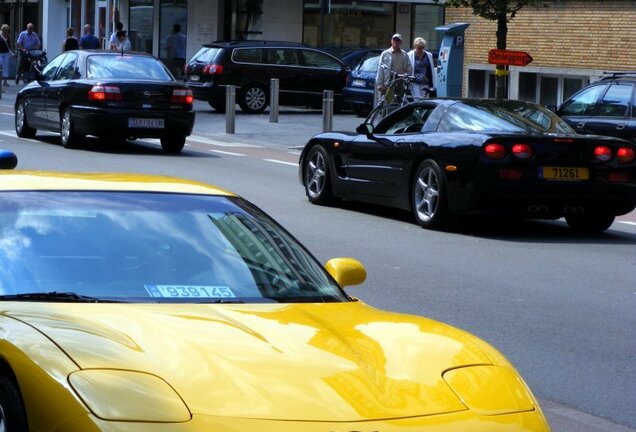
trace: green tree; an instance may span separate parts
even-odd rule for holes
[[[497,22],[497,29],[496,33],[497,39],[497,49],[507,49],[507,44],[508,24],[524,6],[540,6],[547,7],[546,0],[434,0],[446,7],[461,8],[468,7],[472,8],[473,14],[485,19]],[[505,82],[507,71],[505,66],[501,65],[496,65],[495,93],[495,97],[499,99],[504,98]]]

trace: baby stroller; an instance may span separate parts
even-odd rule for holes
[[[48,62],[46,51],[39,49],[34,49],[23,52],[23,61],[25,65],[23,75],[23,79],[25,83],[35,80],[42,71]]]

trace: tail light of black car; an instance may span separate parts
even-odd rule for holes
[[[218,75],[223,74],[223,65],[209,64],[203,67],[203,74],[210,75]]]
[[[193,102],[193,92],[189,89],[174,89],[171,98],[170,102],[173,104],[180,104],[191,105]]]
[[[516,158],[522,160],[529,160],[533,155],[533,150],[530,145],[523,143],[514,143],[508,146],[510,150],[504,145],[499,143],[489,143],[484,146],[484,153],[489,159],[498,160],[505,158],[509,152],[511,154]]]
[[[107,86],[98,84],[93,86],[89,91],[88,96],[89,101],[122,101],[122,96],[120,88],[116,86]]]
[[[627,147],[620,147],[616,152],[615,156],[617,161],[621,164],[627,164],[632,162],[636,159],[636,155],[635,151],[631,148]],[[597,161],[602,162],[607,162],[611,160],[614,156],[612,149],[606,146],[597,146],[594,151],[594,155]]]

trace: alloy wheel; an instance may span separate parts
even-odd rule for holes
[[[67,109],[63,115],[61,128],[62,142],[66,143],[69,142],[70,137],[71,133],[71,122],[70,113]]]
[[[245,98],[245,102],[248,107],[252,110],[257,111],[261,110],[265,106],[266,100],[266,95],[262,88],[258,87],[251,87],[246,91]]]
[[[323,156],[320,152],[316,151],[311,156],[307,164],[307,168],[305,176],[305,179],[309,196],[314,199],[318,198],[322,193],[325,186],[326,173],[325,166],[325,160]]]
[[[417,216],[421,221],[426,222],[430,220],[434,217],[438,207],[439,195],[439,179],[433,167],[427,166],[420,172],[415,184],[415,208]]]
[[[4,411],[2,406],[0,404],[0,432],[6,432],[6,423]]]
[[[17,108],[16,113],[16,125],[18,129],[18,131],[22,131],[24,127],[25,117],[25,112],[24,103],[20,103]],[[1,429],[0,432],[2,432]]]

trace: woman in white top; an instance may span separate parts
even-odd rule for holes
[[[421,98],[430,96],[430,88],[436,88],[436,78],[435,67],[432,53],[425,50],[426,44],[426,40],[420,37],[414,38],[413,48],[408,54],[409,59],[415,80],[410,86],[411,93],[414,98]]]
[[[116,34],[117,39],[116,44],[113,50],[120,51],[131,51],[131,46],[130,42],[126,37],[126,32],[124,31],[118,31]]]

